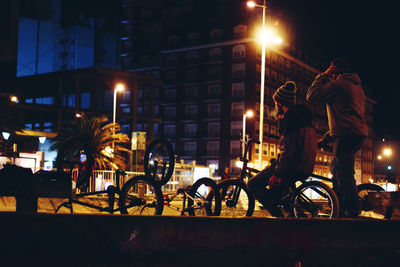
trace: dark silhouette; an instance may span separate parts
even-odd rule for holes
[[[345,60],[338,58],[331,62],[330,66],[325,72],[318,75],[308,90],[306,100],[312,102],[326,103],[329,125],[329,132],[325,137],[334,137],[333,151],[334,157],[329,168],[334,178],[334,189],[337,193],[342,211],[340,216],[347,217],[358,217],[360,209],[354,176],[354,166],[355,154],[362,146],[364,140],[368,133],[368,128],[365,119],[365,97],[360,78],[356,73],[352,73],[348,65]]]
[[[281,198],[283,194],[289,187],[295,178],[306,177],[311,174],[314,168],[316,152],[316,136],[315,131],[312,125],[312,114],[310,110],[303,105],[296,105],[296,86],[294,82],[286,82],[283,86],[279,87],[273,97],[279,118],[279,134],[281,138],[279,146],[280,154],[275,162],[271,160],[271,165],[266,168],[249,180],[248,186],[255,196],[258,201],[270,212],[272,216],[282,216],[280,209],[276,207],[276,202]],[[267,185],[269,186],[269,190],[266,190]]]

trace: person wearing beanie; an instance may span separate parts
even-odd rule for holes
[[[255,197],[269,212],[273,216],[281,218],[282,214],[277,204],[289,187],[295,177],[308,177],[312,172],[314,168],[316,153],[316,134],[312,124],[312,114],[310,110],[303,105],[296,105],[296,94],[297,88],[295,82],[289,81],[277,89],[273,97],[278,115],[280,142],[279,146],[280,152],[276,160],[271,160],[271,164],[249,180],[248,187]]]
[[[329,127],[329,132],[325,134],[323,139],[321,139],[321,143],[326,143],[326,139],[333,139],[333,151],[334,157],[330,165],[330,170],[334,179],[334,189],[338,196],[340,204],[340,216],[354,218],[358,217],[360,212],[360,208],[354,175],[354,168],[355,154],[361,147],[366,136],[368,136],[368,127],[365,118],[365,109],[366,101],[360,78],[356,73],[352,73],[350,68],[345,59],[339,58],[335,58],[331,63],[327,70],[317,76],[307,91],[306,100],[310,102],[322,103],[326,104]]]

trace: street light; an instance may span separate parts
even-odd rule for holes
[[[43,146],[46,139],[46,137],[39,137],[39,141],[41,144],[41,152],[43,152]]]
[[[7,142],[8,138],[9,140],[10,134],[9,132],[2,132],[3,139],[4,138]]]
[[[19,101],[17,96],[10,96],[10,101],[14,103],[18,103]]]
[[[390,157],[392,154],[392,149],[390,148],[386,148],[383,150],[383,154],[388,157]]]
[[[245,155],[245,145],[246,129],[246,117],[247,117],[251,118],[254,114],[252,110],[248,110],[244,115],[243,113],[243,126],[242,143],[242,156],[244,159]]]
[[[275,36],[272,31],[267,31],[265,19],[266,15],[266,0],[263,0],[263,4],[261,6],[254,1],[248,1],[246,5],[250,8],[261,7],[262,9],[262,27],[261,31],[259,35],[259,40],[262,45],[261,71],[260,106],[260,110],[259,133],[259,139],[260,145],[262,148],[263,140],[263,133],[264,111],[264,95],[265,73],[265,64],[266,44],[273,42],[279,45],[283,40],[280,38]],[[259,169],[262,169],[262,154],[260,149],[259,158]]]
[[[121,92],[124,91],[125,88],[123,84],[122,83],[118,83],[115,88],[114,91],[114,96],[113,101],[114,99],[113,106],[113,123],[115,126],[116,120],[116,102],[117,92]],[[112,150],[114,153],[114,140],[112,143]],[[113,127],[113,135],[115,135],[115,127]]]

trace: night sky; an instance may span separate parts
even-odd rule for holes
[[[277,0],[272,3],[286,10],[295,23],[296,27],[297,42],[303,47],[318,52],[328,59],[326,68],[328,67],[329,61],[335,57],[343,57],[347,59],[353,71],[360,75],[364,87],[368,87],[372,92],[372,96],[377,102],[374,112],[374,127],[377,133],[395,135],[400,139],[400,121],[397,117],[400,109],[400,93],[399,70],[400,58],[397,44],[398,40],[398,20],[399,16],[392,2],[386,1],[371,2],[367,1],[345,1],[341,0],[335,1],[307,0],[303,1],[295,0]]]

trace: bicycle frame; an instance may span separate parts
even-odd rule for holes
[[[164,195],[164,206],[167,206],[177,211],[179,211],[182,213],[179,215],[183,215],[190,210],[196,209],[197,205],[196,201],[197,202],[204,202],[204,201],[200,199],[196,199],[196,200],[188,193],[188,189],[184,189],[180,188],[174,193],[173,193],[171,197],[168,194]],[[172,201],[180,194],[184,195],[183,196],[182,204],[182,208],[179,207],[171,204]],[[186,207],[186,203],[188,198],[192,200],[194,204],[190,206]],[[201,203],[199,208],[198,209],[202,207],[204,203]]]
[[[114,210],[115,194],[121,196],[122,192],[120,188],[120,176],[127,174],[122,170],[116,170],[116,186],[111,185],[105,190],[98,191],[86,193],[76,194],[70,197],[68,201],[63,203],[59,205],[55,212],[56,214],[61,207],[65,207],[70,209],[71,213],[73,212],[72,203],[77,204],[98,210],[101,212],[106,212],[113,213],[120,210],[119,207]],[[77,198],[90,196],[97,195],[101,194],[108,194],[108,207],[104,207],[95,205],[90,203],[78,200]]]

